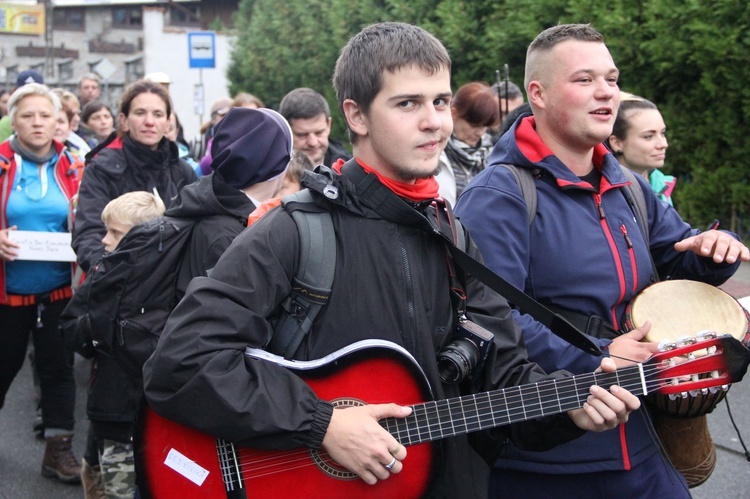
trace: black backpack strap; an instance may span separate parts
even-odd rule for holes
[[[313,322],[320,311],[326,304],[330,296],[336,265],[336,255],[335,234],[330,212],[323,210],[314,210],[315,205],[310,191],[306,189],[282,198],[282,204],[290,213],[297,227],[300,243],[300,251],[298,261],[298,269],[293,279],[291,293],[281,304],[283,312],[278,322],[268,349],[289,359],[293,356],[307,334],[311,331]]]
[[[652,282],[655,283],[660,281],[659,275],[654,261],[650,251],[650,242],[648,218],[648,211],[642,187],[635,175],[632,171],[625,167],[621,166],[621,169],[625,177],[631,184],[624,186],[624,194],[626,199],[631,207],[644,240],[649,250],[648,252],[651,263],[652,271]]]
[[[502,163],[497,165],[510,171],[514,177],[521,190],[527,209],[529,227],[535,220],[537,205],[537,194],[533,170],[526,168],[520,168],[513,164],[508,164]]]

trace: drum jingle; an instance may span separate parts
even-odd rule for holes
[[[644,289],[626,308],[623,324],[628,331],[650,321],[652,326],[645,340],[659,342],[677,342],[684,337],[695,336],[705,331],[713,332],[718,335],[729,334],[741,341],[747,347],[750,343],[750,315],[735,298],[718,288],[701,282],[686,280],[671,280],[656,283]],[[719,389],[712,393],[691,395],[686,398],[671,398],[667,395],[651,394],[647,396],[647,401],[652,408],[675,418],[694,418],[710,413],[725,396],[726,391]]]

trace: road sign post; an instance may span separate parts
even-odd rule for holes
[[[199,116],[201,125],[203,121],[204,98],[203,87],[203,69],[206,68],[212,69],[216,67],[216,58],[215,33],[211,32],[189,32],[188,37],[189,67],[199,69],[199,84],[194,87],[194,109]]]

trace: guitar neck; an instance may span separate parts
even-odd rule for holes
[[[619,369],[613,373],[589,373],[562,379],[552,379],[533,384],[508,388],[414,405],[412,414],[405,418],[384,418],[380,424],[405,446],[436,440],[561,413],[582,407],[590,393],[590,386],[596,385],[608,388],[614,385],[619,385],[637,396],[645,394],[650,389],[641,364]]]

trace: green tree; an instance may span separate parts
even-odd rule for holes
[[[750,75],[750,6],[742,0],[684,0],[676,3],[657,0],[590,1],[572,0],[290,0],[283,2],[264,0],[241,0],[236,22],[237,40],[229,73],[232,91],[250,90],[274,107],[287,91],[299,86],[310,86],[325,95],[333,109],[336,104],[330,81],[340,48],[365,25],[376,21],[396,20],[420,25],[441,39],[452,55],[453,88],[473,80],[493,82],[496,70],[508,63],[512,81],[522,84],[526,47],[541,30],[558,23],[577,22],[591,23],[602,32],[621,72],[621,88],[654,101],[660,108],[668,126],[670,145],[666,170],[680,177],[674,200],[679,211],[690,222],[699,226],[717,217],[736,230],[747,230],[750,220],[741,225],[744,216],[750,216],[750,167],[745,160],[750,154],[747,124],[750,113],[750,90],[745,83]],[[344,121],[336,115],[334,135],[344,137]]]

